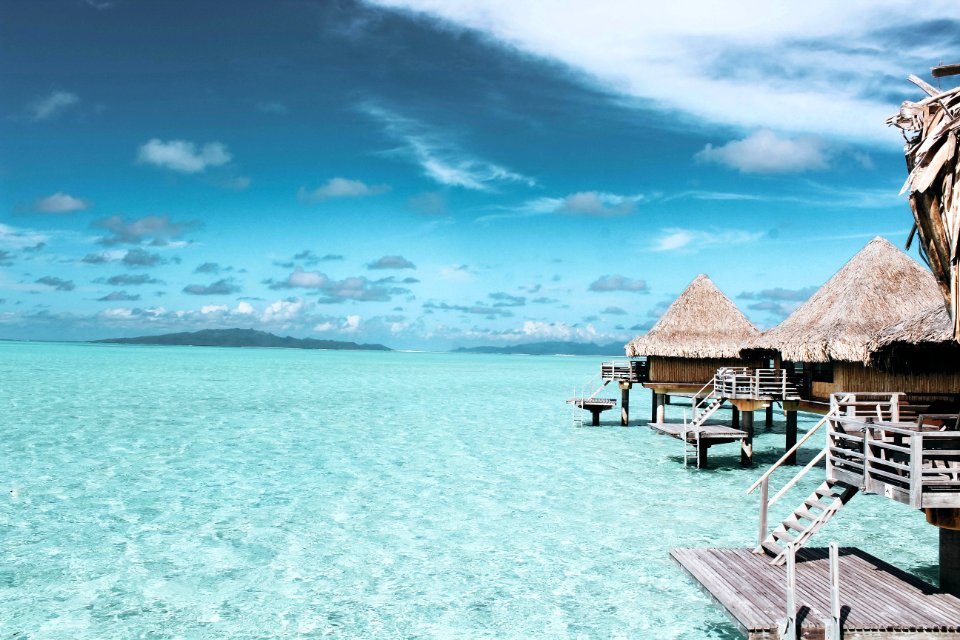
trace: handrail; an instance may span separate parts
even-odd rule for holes
[[[709,397],[710,394],[704,398],[700,399],[700,394],[709,386],[713,386],[715,391],[716,386],[715,381],[716,383],[715,377],[712,377],[709,381],[704,384],[696,393],[694,397],[698,399],[694,404],[693,409],[693,419],[695,422],[698,410],[702,405],[706,397]]]
[[[824,458],[827,453],[827,449],[825,448],[816,456],[782,488],[768,502],[767,505],[769,507],[773,505],[819,462]]]
[[[821,427],[832,417],[835,417],[836,413],[839,409],[839,406],[833,408],[811,429],[772,466],[746,491],[748,495],[769,478],[772,473],[784,463],[793,454]],[[848,394],[845,399],[850,397]]]

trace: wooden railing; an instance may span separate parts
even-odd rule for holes
[[[745,492],[750,494],[760,486],[761,490],[758,545],[762,543],[769,534],[768,525],[768,516],[769,508],[778,501],[792,488],[813,468],[824,459],[827,453],[826,447],[813,458],[771,498],[769,498],[769,481],[772,474],[796,453],[798,449],[822,427],[840,409],[832,409],[813,427],[775,463]]]
[[[725,398],[768,399],[772,400],[799,399],[799,394],[796,385],[789,372],[785,369],[757,369],[742,367],[726,367],[717,370],[714,379],[714,388],[717,394]]]
[[[879,494],[919,509],[960,507],[960,432],[957,428],[959,416],[955,414],[920,414],[914,422],[901,421],[901,394],[858,394],[843,399],[831,398],[831,404],[839,410],[830,417],[827,435],[827,477],[858,485],[866,492]]]
[[[649,362],[645,360],[617,360],[601,363],[601,378],[605,380],[613,380],[627,382],[646,382],[649,378]]]

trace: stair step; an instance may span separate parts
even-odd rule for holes
[[[794,515],[797,519],[802,518],[812,521],[816,520],[818,517],[818,515],[814,513],[803,507],[801,507],[794,511]]]
[[[775,530],[772,535],[780,542],[791,543],[796,542],[796,538],[792,536],[784,531]]]
[[[780,525],[786,529],[791,529],[798,532],[801,532],[805,531],[808,525],[805,524],[794,518],[788,518]]]
[[[802,503],[807,507],[811,507],[815,508],[826,509],[828,505],[823,504],[818,498],[811,497],[807,499]]]
[[[765,540],[761,545],[761,547],[766,554],[775,558],[783,553],[783,549],[774,543]]]
[[[825,483],[817,488],[814,493],[820,497],[839,497],[833,490],[830,486]]]

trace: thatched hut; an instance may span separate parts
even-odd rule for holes
[[[882,371],[897,376],[949,376],[949,379],[941,380],[936,385],[939,390],[951,386],[960,391],[960,344],[953,340],[952,321],[945,306],[939,300],[906,319],[884,329],[868,346],[872,365]]]
[[[927,392],[941,390],[942,383],[927,376],[895,375],[873,365],[874,340],[890,327],[910,319],[918,311],[943,302],[937,283],[930,273],[884,238],[876,237],[851,259],[810,298],[781,323],[744,347],[744,355],[773,355],[784,367],[803,372],[811,380],[810,395],[814,401],[827,401],[832,392],[879,391]]]
[[[760,332],[735,305],[705,274],[699,274],[688,286],[647,333],[636,338],[624,347],[629,357],[646,357],[649,364],[648,382],[643,385],[659,394],[693,394],[712,378],[718,368],[726,366],[757,366],[754,361],[746,361],[738,354],[742,343],[760,336]]]

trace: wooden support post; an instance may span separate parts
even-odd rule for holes
[[[655,421],[657,424],[661,424],[665,422],[665,407],[667,396],[663,394],[658,394],[658,401],[656,409],[656,417]]]
[[[765,428],[770,429],[773,425],[773,404],[771,403],[766,407],[765,414]]]
[[[731,424],[732,428],[739,429],[740,427],[740,413],[739,409],[735,406],[731,406],[732,414],[731,420]]]
[[[620,382],[621,396],[621,426],[627,426],[629,422],[629,407],[631,383],[627,382]]]
[[[657,420],[658,394],[655,389],[651,391],[651,415],[650,422],[656,422]]]
[[[703,439],[698,439],[697,446],[697,466],[702,469],[708,467],[708,456],[707,458],[708,446],[707,441]]]
[[[742,414],[742,430],[746,432],[746,436],[742,442],[741,449],[741,464],[745,466],[752,466],[753,450],[754,411],[744,411]]]
[[[797,410],[785,411],[786,423],[786,430],[785,451],[789,451],[797,442]],[[796,465],[796,452],[787,457],[785,464],[792,465]]]
[[[956,596],[960,597],[960,531],[940,527],[939,534],[940,585],[941,589]]]
[[[600,420],[601,408],[592,408],[590,409],[592,416],[592,426],[600,426]]]

